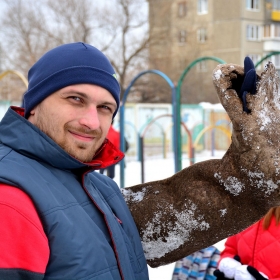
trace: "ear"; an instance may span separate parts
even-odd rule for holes
[[[33,123],[34,115],[35,117],[36,108],[35,106],[35,108],[31,110],[27,118],[27,120],[31,122],[32,123]]]

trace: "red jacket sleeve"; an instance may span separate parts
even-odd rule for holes
[[[223,251],[221,252],[220,256],[220,260],[226,257],[230,257],[232,258],[236,255],[238,255],[237,244],[237,235],[233,235],[233,236],[228,237],[225,243],[225,247]]]
[[[0,253],[0,275],[2,270],[3,271],[18,269],[25,270],[34,273],[44,274],[46,269],[50,253],[48,244],[48,240],[45,234],[39,217],[32,201],[24,192],[17,188],[1,184],[0,185]]]

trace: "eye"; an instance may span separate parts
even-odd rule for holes
[[[67,98],[75,101],[78,102],[82,102],[82,98],[77,96],[70,96]]]
[[[104,109],[112,111],[113,110],[109,107],[105,105],[102,105],[102,109],[103,107]]]
[[[113,113],[113,109],[109,106],[105,105],[100,105],[99,108],[105,111],[109,111],[107,112]]]

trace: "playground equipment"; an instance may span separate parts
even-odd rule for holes
[[[265,56],[254,65],[256,69],[263,61],[264,61],[269,58],[275,55],[276,55],[280,54],[280,51],[274,51]]]
[[[206,127],[197,135],[197,136],[195,140],[193,145],[194,149],[195,150],[201,138],[207,131],[212,130],[212,132],[216,129],[221,130],[231,141],[231,131],[225,128],[224,126],[211,125]],[[214,154],[213,149],[214,138],[212,136],[212,146],[211,144],[212,150],[212,155]]]
[[[169,77],[167,75],[160,71],[156,70],[148,70],[140,73],[131,81],[129,85],[125,91],[121,102],[120,111],[120,124],[121,146],[121,150],[123,151],[125,150],[124,131],[125,108],[125,106],[126,100],[132,86],[133,86],[137,79],[146,74],[154,74],[158,75],[164,79],[167,82],[171,89],[172,99],[172,108],[173,120],[175,124],[177,123],[177,115],[175,112],[177,111],[176,96],[176,89],[173,83]],[[178,130],[177,132],[178,127],[179,126],[175,125],[173,127],[173,138],[174,152],[175,168],[175,172],[178,171],[178,160],[179,162],[177,151],[178,150],[176,146],[178,142]],[[125,170],[124,165],[124,161],[120,161],[120,187],[124,189],[124,174]]]
[[[145,166],[144,161],[145,163],[144,156],[144,138],[150,126],[154,124],[158,119],[165,117],[169,117],[173,118],[174,117],[170,114],[165,114],[163,115],[157,116],[157,117],[150,121],[143,131],[141,135],[140,136],[140,149],[141,171],[141,182],[144,183],[144,172]],[[193,163],[194,155],[194,149],[192,143],[192,137],[191,133],[183,122],[181,122],[181,124],[185,130],[189,137],[189,151],[190,165],[194,164]]]
[[[225,61],[219,58],[210,56],[200,57],[201,58],[196,59],[189,64],[183,72],[178,81],[178,85],[176,88],[173,83],[167,75],[162,72],[158,70],[150,70],[144,71],[138,74],[131,82],[125,91],[123,98],[121,102],[120,111],[120,122],[121,144],[121,150],[124,151],[125,150],[124,129],[124,122],[125,106],[126,100],[132,86],[133,86],[137,79],[146,74],[155,74],[160,76],[167,82],[171,89],[172,99],[172,103],[173,133],[173,146],[174,152],[175,172],[176,172],[182,169],[182,157],[181,134],[181,89],[183,81],[188,72],[198,63],[205,60],[212,60],[222,64],[226,63]],[[18,76],[23,82],[27,89],[28,86],[28,82],[26,78],[19,72],[15,70],[8,70],[0,73],[0,80],[4,77],[9,74],[14,74]],[[279,55],[280,51],[275,51],[268,54],[255,64],[256,69],[264,60],[275,55]],[[124,185],[124,163],[122,160],[120,171],[120,185],[123,189]],[[230,133],[224,128],[224,130],[219,126],[214,127],[221,130],[227,135]],[[214,139],[215,135],[214,136],[215,130],[213,130],[212,135],[212,139]]]
[[[15,70],[7,70],[3,72],[0,75],[0,80],[4,77],[9,74],[14,74],[18,76],[23,82],[27,89],[28,85],[28,82],[26,78],[19,72]]]
[[[177,104],[176,119],[179,120],[181,119],[181,89],[183,81],[188,72],[198,63],[205,60],[213,60],[218,62],[219,63],[223,64],[227,63],[223,60],[219,58],[210,56],[206,56],[197,59],[190,63],[183,72],[178,81],[178,85],[176,89],[176,102]],[[178,132],[178,142],[176,146],[177,150],[176,152],[178,156],[178,167],[177,165],[178,171],[182,169],[182,157],[181,138],[181,132],[179,128],[180,126],[180,121],[176,122],[175,123],[177,127],[176,131]]]
[[[164,159],[166,156],[166,134],[162,126],[153,119],[151,119],[150,121],[143,126],[138,135],[138,159],[140,162],[143,156],[142,152],[143,152],[141,148],[141,143],[142,139],[140,139],[144,136],[140,136],[144,133],[146,134],[148,130],[151,126],[153,124],[158,125],[156,126],[160,129],[162,137],[163,157]]]
[[[214,127],[211,132],[211,155],[214,156],[215,146],[215,133],[216,129]],[[222,125],[220,124],[225,123],[227,125],[231,124],[230,123],[230,121],[226,120],[220,120],[215,123],[215,125],[216,127]],[[224,131],[221,132],[224,132],[227,136],[232,134],[231,133],[229,130],[229,133],[225,133]],[[229,137],[229,140],[231,140],[231,137]]]

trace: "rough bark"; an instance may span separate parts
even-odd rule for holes
[[[145,254],[149,265],[155,267],[176,261],[200,249],[205,248],[219,241],[244,229],[259,219],[273,206],[280,205],[280,196],[279,192],[280,174],[279,142],[280,136],[279,122],[280,116],[280,97],[278,93],[278,75],[273,65],[269,62],[264,72],[258,78],[256,95],[247,94],[247,104],[252,113],[248,114],[242,110],[242,103],[237,94],[239,91],[244,78],[244,71],[243,67],[233,64],[218,65],[213,73],[213,81],[219,98],[233,123],[232,143],[222,159],[205,161],[186,168],[167,179],[146,183],[123,189],[123,193],[139,230]]]

